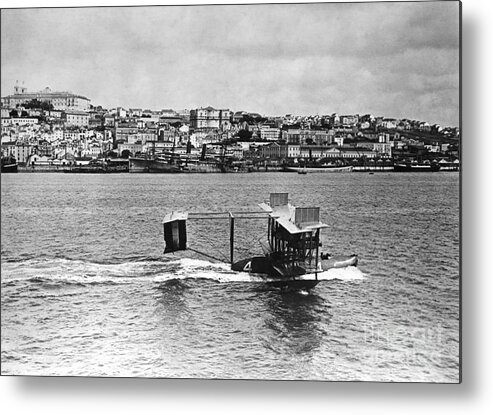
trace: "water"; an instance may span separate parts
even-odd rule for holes
[[[459,375],[459,176],[455,173],[308,174],[257,173],[220,175],[144,175],[1,174],[1,364],[2,374],[167,377],[176,378],[277,379],[458,382]],[[168,210],[249,210],[274,191],[289,191],[292,204],[320,206],[322,219],[330,225],[323,235],[324,250],[336,254],[359,253],[359,267],[329,271],[311,292],[282,293],[268,288],[259,279],[230,271],[227,265],[199,257],[191,252],[163,256],[162,218]],[[189,226],[191,242],[204,251],[211,245],[215,254],[227,256],[227,238],[219,237],[228,224],[211,223]],[[237,257],[248,251],[259,251],[256,241],[263,232],[264,222],[237,223]]]

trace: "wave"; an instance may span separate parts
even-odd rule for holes
[[[2,286],[8,286],[20,282],[63,284],[132,284],[138,282],[154,282],[159,283],[172,280],[203,279],[219,282],[267,282],[273,280],[264,276],[232,271],[229,264],[198,259],[188,258],[179,258],[168,260],[149,258],[142,260],[134,260],[118,263],[102,263],[62,258],[38,258],[19,262],[12,262],[2,263]],[[332,269],[318,274],[318,280],[334,280],[348,281],[365,279],[364,275],[356,266],[346,268]],[[304,278],[314,278],[310,274]]]

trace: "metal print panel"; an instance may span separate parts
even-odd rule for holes
[[[2,161],[1,194],[1,375],[81,376],[169,378],[460,383],[460,72],[460,2],[396,2],[1,9]]]

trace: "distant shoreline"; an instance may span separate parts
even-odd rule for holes
[[[277,173],[298,174],[292,171],[268,170],[257,170],[249,172],[243,171],[223,173],[219,172],[187,172],[165,173],[132,172],[124,171],[100,172],[76,172],[69,169],[49,169],[37,168],[33,169],[19,166],[17,173],[28,174],[42,173],[45,174],[53,173],[76,174],[92,175],[95,174],[129,174],[134,175],[143,174],[162,175],[191,174],[195,175],[204,174],[208,175],[211,174],[240,174],[263,173]],[[352,171],[338,172],[326,172],[320,171],[314,172],[310,172],[307,174],[335,174],[358,173],[405,173],[407,172],[397,171],[393,169],[380,169],[369,168],[365,169],[353,169]],[[448,173],[460,172],[460,169],[452,170],[443,169],[438,171]],[[437,173],[435,172],[429,171],[429,173]],[[7,174],[6,172],[1,174]]]

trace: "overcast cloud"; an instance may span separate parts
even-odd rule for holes
[[[210,105],[215,107],[259,112],[266,115],[297,114],[359,113],[418,119],[457,127],[459,120],[459,2],[426,2],[421,3],[378,3],[146,7],[2,10],[1,41],[1,78],[2,96],[11,93],[15,80],[24,81],[29,90],[39,90],[47,86],[55,90],[70,90],[90,98],[95,106],[188,109]]]

